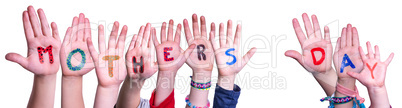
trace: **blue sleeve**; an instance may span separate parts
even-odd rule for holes
[[[217,84],[216,86],[215,93],[214,97],[213,108],[236,108],[237,102],[238,104],[238,99],[240,95],[240,92],[241,90],[239,86],[235,84],[233,90],[228,90],[224,89]]]

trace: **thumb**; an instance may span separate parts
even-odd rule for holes
[[[242,63],[243,68],[246,64],[247,64],[250,59],[255,53],[257,49],[254,47],[248,51],[243,57],[242,60],[243,58]]]
[[[190,55],[195,48],[197,46],[195,44],[191,44],[183,53],[184,53],[184,59],[181,59],[180,63],[184,63]]]
[[[29,67],[28,66],[28,60],[24,57],[19,54],[15,53],[9,53],[5,56],[6,60],[7,60],[18,63],[20,65],[25,68]]]
[[[348,74],[348,75],[354,78],[359,80],[360,76],[360,74],[359,73],[351,72],[350,71],[346,73]]]
[[[303,65],[302,56],[300,53],[294,50],[289,50],[285,52],[285,56],[290,57],[296,60],[302,65]]]

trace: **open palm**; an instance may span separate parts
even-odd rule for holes
[[[178,23],[176,31],[175,38],[173,41],[173,20],[170,20],[169,23],[168,33],[166,39],[166,25],[165,21],[162,25],[161,32],[161,43],[160,45],[155,35],[153,37],[155,47],[157,56],[157,60],[160,73],[161,72],[177,72],[178,69],[182,66],[193,49],[194,49],[195,45],[191,45],[186,51],[183,51],[181,47],[179,45],[180,41],[181,29],[181,24],[179,24]],[[157,34],[156,33],[156,30],[152,30],[153,34]],[[174,75],[177,73],[173,73]]]
[[[126,65],[128,74],[130,78],[144,80],[150,77],[156,72],[158,68],[156,67],[158,66],[155,61],[155,48],[152,40],[151,40],[153,33],[151,36],[151,24],[148,23],[145,27],[143,25],[140,29],[138,35],[134,35],[131,42],[127,53],[126,54]],[[133,61],[135,57],[136,62],[135,60],[134,62],[139,64],[142,60],[142,66],[143,68],[141,70],[141,66],[138,66],[134,67]]]
[[[374,54],[370,43],[371,42],[367,42],[367,48],[368,54],[366,55],[362,49],[362,47],[359,47],[360,55],[362,59],[364,64],[364,68],[363,69],[360,73],[352,71],[348,71],[347,74],[354,78],[355,78],[364,85],[369,88],[378,87],[383,87],[385,83],[385,79],[387,68],[394,56],[394,53],[391,53],[387,59],[383,62],[381,62],[380,57],[379,47],[376,44],[375,48],[375,52]]]
[[[69,27],[66,32],[66,35],[63,42],[60,53],[60,58],[62,69],[63,75],[70,76],[81,76],[91,71],[94,67],[94,65],[87,46],[87,42],[86,40],[87,38],[91,38],[91,32],[90,23],[88,19],[89,18],[85,18],[84,14],[81,13],[78,18],[76,17],[73,18],[72,27]]]
[[[359,52],[358,48],[360,44],[359,43],[359,38],[358,34],[357,29],[350,24],[349,25],[348,23],[347,28],[343,28],[342,33],[340,38],[338,38],[337,44],[335,49],[334,58],[333,57],[335,67],[339,78],[351,78],[350,76],[345,73],[349,71],[360,72],[363,68],[363,62],[359,54]],[[345,65],[343,69],[340,68],[342,68],[342,64],[349,64],[347,63],[351,64],[349,66]],[[348,59],[349,58],[351,62],[347,61]]]
[[[10,61],[15,62],[19,64],[24,68],[36,75],[48,75],[57,73],[60,63],[59,59],[59,55],[60,45],[61,45],[56,24],[53,21],[51,24],[52,31],[50,31],[49,25],[44,12],[42,9],[38,9],[39,21],[36,13],[34,8],[32,6],[28,6],[28,11],[23,11],[23,21],[25,34],[27,41],[28,48],[28,52],[27,57],[24,57],[19,54],[15,53],[8,53],[5,58]]]
[[[124,48],[125,44],[124,44],[127,32],[127,26],[123,26],[119,37],[117,43],[116,40],[119,29],[119,23],[116,21],[113,26],[108,45],[108,49],[107,50],[105,45],[104,38],[104,27],[100,24],[98,32],[99,36],[99,46],[100,54],[98,54],[94,48],[92,41],[89,37],[87,40],[88,46],[90,53],[95,63],[96,75],[97,73],[98,81],[100,86],[113,86],[118,85],[123,81],[127,74],[126,71],[125,61],[123,57],[124,57]]]
[[[240,24],[237,25],[236,32],[234,37],[233,39],[232,26],[232,22],[230,19],[228,22],[227,29],[227,33],[225,36],[224,29],[224,24],[222,23],[220,24],[219,29],[219,36],[220,46],[217,45],[214,39],[215,37],[215,26],[212,22],[211,28],[210,39],[212,45],[214,49],[216,61],[217,67],[218,65],[219,76],[233,76],[237,74],[247,63],[252,56],[253,56],[256,51],[256,48],[253,48],[248,51],[244,56],[241,56],[240,50],[240,46],[241,28]],[[227,55],[230,54],[232,55]]]
[[[328,26],[324,28],[324,38],[322,38],[322,34],[321,33],[319,24],[316,16],[312,14],[313,27],[307,14],[305,13],[302,15],[304,23],[307,36],[307,40],[306,37],[301,28],[297,19],[293,19],[293,25],[295,32],[297,36],[302,49],[302,54],[294,50],[290,50],[286,51],[285,55],[289,57],[291,57],[297,60],[307,71],[312,72],[326,72],[331,69],[332,53],[332,45],[330,39],[329,30]]]
[[[193,34],[192,34],[187,20],[185,18],[183,22],[185,31],[185,32],[187,43],[190,45],[195,44],[197,48],[197,50],[193,50],[190,55],[190,56],[186,61],[187,64],[196,72],[212,72],[214,61],[215,60],[214,55],[213,49],[211,43],[208,41],[207,36],[206,23],[204,15],[200,17],[201,23],[201,33],[200,33],[198,24],[197,15],[193,14],[192,18],[193,24]]]

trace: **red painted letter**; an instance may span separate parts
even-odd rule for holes
[[[373,72],[377,64],[376,62],[373,67],[372,69],[371,67],[367,62],[366,65],[371,72],[372,79],[374,79],[374,77]]]
[[[324,49],[323,49],[319,47],[315,48],[314,47],[311,51],[312,56],[314,65],[319,65],[324,61],[325,57],[325,53]],[[321,58],[317,61],[314,53],[316,51],[320,51],[322,54]]]

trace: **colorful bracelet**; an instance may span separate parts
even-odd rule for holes
[[[193,106],[189,100],[189,95],[187,95],[185,99],[186,104],[191,108],[209,108],[210,107],[210,103],[208,100],[207,106],[202,107],[198,107],[194,105]]]
[[[191,80],[191,85],[190,83],[191,87],[192,87],[196,89],[203,90],[209,90],[211,86],[211,81],[210,81],[206,83],[198,83],[193,80],[192,81],[192,76],[190,76]]]
[[[354,98],[349,96],[343,97],[329,97],[331,96],[320,99],[321,102],[326,101],[328,101],[334,104],[344,104],[352,101],[353,99]]]

